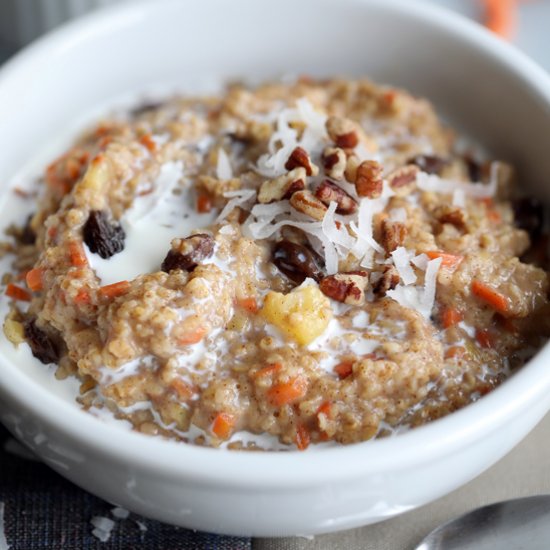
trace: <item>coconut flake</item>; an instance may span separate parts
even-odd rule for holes
[[[246,203],[252,199],[256,195],[256,191],[251,189],[242,189],[234,191],[229,191],[224,194],[224,198],[231,198],[224,207],[216,219],[214,223],[219,223],[225,219],[235,208]]]
[[[233,171],[231,165],[230,160],[227,154],[221,146],[218,150],[217,159],[217,163],[216,170],[217,178],[221,180],[229,180],[233,178]]]
[[[9,545],[5,534],[4,525],[4,508],[5,506],[3,502],[0,502],[0,550],[7,550],[9,549]]]
[[[453,193],[452,204],[454,206],[460,207],[461,208],[465,208],[466,206],[466,197],[465,193],[463,189],[455,189]]]
[[[335,214],[337,206],[337,202],[331,202],[326,212],[322,221],[322,229],[325,235],[334,243],[343,247],[344,249],[349,250],[355,245],[356,239],[350,235],[344,223],[340,222],[339,224],[336,223]]]
[[[405,286],[412,284],[416,282],[417,278],[410,264],[410,257],[408,251],[403,247],[397,247],[391,254],[394,264]]]
[[[458,190],[462,191],[465,195],[477,198],[488,198],[494,196],[497,188],[497,180],[495,170],[492,168],[491,179],[489,184],[479,182],[475,183],[444,179],[434,174],[427,174],[421,171],[417,176],[417,187],[424,191],[446,194],[452,194]]]
[[[111,535],[112,530],[115,524],[114,520],[101,516],[94,516],[90,522],[94,528],[91,533],[102,542],[107,542]]]
[[[425,278],[424,291],[421,300],[424,317],[429,318],[435,301],[437,278],[437,274],[442,262],[442,258],[436,258],[428,262],[425,274]]]
[[[130,513],[129,511],[121,507],[116,507],[111,510],[111,513],[115,518],[120,519],[126,519],[129,517]]]
[[[427,266],[429,259],[427,255],[423,253],[414,257],[411,259],[411,263],[421,270],[426,271]]]

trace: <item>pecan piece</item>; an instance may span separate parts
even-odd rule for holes
[[[336,202],[337,205],[336,212],[340,214],[347,215],[356,212],[358,207],[357,202],[349,194],[336,184],[325,179],[318,187],[315,192],[315,196],[322,202],[328,206],[332,202]]]
[[[285,164],[285,168],[290,171],[296,169],[294,168],[303,167],[306,171],[307,176],[316,176],[319,171],[318,167],[312,163],[308,154],[304,149],[298,146],[292,152]]]
[[[322,292],[328,297],[340,302],[351,305],[359,305],[363,303],[365,299],[365,291],[368,281],[368,277],[354,273],[339,273],[337,274],[328,276],[321,280],[319,287]]]
[[[311,250],[303,245],[292,242],[288,240],[284,240],[275,244],[272,255],[273,262],[279,270],[295,283],[300,284],[307,278],[312,278],[318,282],[324,275],[320,267],[321,261],[319,257]]]
[[[392,221],[386,218],[382,220],[381,229],[381,241],[384,248],[388,254],[392,252],[398,247],[403,245],[407,232],[406,226],[401,222]]]
[[[322,162],[325,170],[325,174],[332,179],[339,180],[343,179],[347,164],[347,160],[346,155],[343,149],[334,147],[326,147],[322,154]]]
[[[412,165],[405,165],[393,171],[387,175],[387,179],[392,190],[399,196],[404,196],[412,192],[415,186],[417,177],[419,170],[418,166]]]
[[[263,182],[259,189],[258,198],[258,202],[264,204],[289,198],[296,192],[305,188],[306,176],[306,169],[302,167],[298,167],[285,174],[274,179]]]
[[[362,197],[366,197],[373,199],[380,197],[383,189],[383,183],[382,174],[383,168],[381,164],[376,161],[370,160],[365,160],[357,168],[354,182],[358,195]]]
[[[215,241],[210,235],[200,233],[183,239],[177,238],[171,241],[171,248],[164,260],[161,266],[161,270],[167,273],[173,270],[180,269],[186,271],[192,271],[202,261],[212,256],[214,249]]]
[[[359,144],[359,135],[355,123],[346,118],[331,116],[326,120],[326,128],[330,139],[334,142],[336,146],[345,149],[353,149]]]
[[[373,285],[373,293],[379,296],[384,296],[388,290],[393,290],[399,284],[400,278],[399,274],[396,268],[392,265],[386,266],[379,279]]]
[[[308,190],[303,190],[295,192],[290,198],[290,203],[296,210],[309,216],[314,219],[319,221],[323,220],[325,214],[327,210],[327,206],[319,200]]]
[[[442,205],[435,209],[434,215],[439,222],[443,224],[447,223],[452,225],[459,229],[464,229],[466,224],[466,214],[463,208],[455,206],[446,205]]]

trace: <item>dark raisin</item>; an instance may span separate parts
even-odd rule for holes
[[[538,238],[542,232],[544,220],[544,206],[537,198],[525,197],[523,198],[517,199],[512,202],[514,213],[516,226],[528,232],[530,236],[534,239]]]
[[[443,168],[448,164],[447,160],[441,157],[434,155],[419,155],[410,159],[406,164],[413,164],[420,168],[420,170],[426,173],[431,174],[440,174]]]
[[[48,334],[38,327],[37,327],[35,319],[30,319],[24,322],[24,331],[25,337],[31,349],[33,355],[40,360],[43,364],[57,363],[60,357],[58,345],[52,340]]]
[[[318,282],[325,276],[321,268],[321,260],[313,251],[302,245],[287,240],[283,240],[275,244],[272,255],[274,263],[280,271],[295,283],[300,284],[307,278],[312,278]]]
[[[99,254],[102,258],[107,259],[120,252],[124,249],[125,232],[121,225],[116,222],[111,220],[105,211],[91,211],[87,220],[83,228],[83,238],[90,251]]]
[[[482,181],[484,172],[484,168],[483,164],[472,156],[468,154],[463,157],[465,163],[467,168],[470,181],[474,182],[478,182]]]
[[[25,245],[30,245],[35,244],[36,239],[36,235],[34,231],[31,226],[31,221],[33,216],[32,215],[28,217],[25,225],[22,230],[20,238],[20,242]]]
[[[174,239],[172,242],[172,248],[168,253],[161,266],[161,270],[167,273],[173,270],[180,269],[186,271],[191,271],[205,259],[213,255],[215,242],[213,238],[207,234],[197,234],[183,239]]]

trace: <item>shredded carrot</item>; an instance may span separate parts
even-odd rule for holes
[[[211,429],[212,433],[217,437],[221,439],[228,439],[232,432],[236,422],[235,416],[231,414],[223,412],[221,412],[216,415],[212,424]]]
[[[461,359],[466,353],[466,349],[462,346],[453,346],[449,348],[448,348],[445,354],[445,358],[448,359],[448,358]]]
[[[183,335],[177,338],[177,340],[180,345],[190,345],[199,343],[205,336],[208,330],[204,327],[199,327],[195,329],[187,332]]]
[[[270,375],[274,374],[279,371],[282,367],[282,364],[278,363],[273,363],[266,366],[255,372],[252,376],[255,379],[264,377]]]
[[[142,136],[140,140],[140,143],[146,147],[151,153],[152,153],[156,152],[157,146],[155,142],[150,134],[145,134],[147,135]]]
[[[353,366],[354,362],[349,360],[347,361],[343,361],[335,366],[333,369],[336,374],[338,375],[341,380],[347,378],[352,374],[353,370]]]
[[[494,340],[493,336],[489,330],[485,329],[477,329],[475,336],[477,341],[481,347],[486,348],[492,348],[494,345]]]
[[[212,201],[209,195],[205,193],[200,193],[197,197],[197,204],[196,208],[198,213],[209,213],[212,209]]]
[[[442,317],[442,324],[445,329],[449,328],[459,323],[463,320],[463,314],[455,308],[448,307],[443,310]]]
[[[119,282],[104,286],[100,288],[98,292],[101,297],[111,299],[115,298],[124,294],[129,290],[130,284],[128,281],[124,280]]]
[[[6,295],[11,298],[15,300],[26,301],[31,301],[31,295],[27,291],[20,287],[12,283],[9,283],[6,288]]]
[[[460,264],[464,260],[464,256],[452,254],[439,251],[427,251],[426,254],[431,260],[440,258],[442,259],[441,266],[449,270],[454,271]]]
[[[301,451],[303,451],[307,449],[311,441],[310,434],[307,428],[302,424],[298,424],[296,430],[296,438],[295,440],[297,448]]]
[[[516,0],[482,0],[485,10],[485,24],[490,30],[506,39],[512,39],[515,34],[517,23]]]
[[[508,312],[510,306],[508,297],[495,290],[489,286],[477,280],[472,281],[471,289],[473,294],[487,303],[496,310],[502,313]]]
[[[331,418],[332,414],[332,404],[330,401],[326,401],[321,404],[321,405],[317,411],[317,416],[321,415],[322,414],[326,416],[327,418]]]
[[[502,220],[501,213],[494,209],[489,209],[487,212],[487,218],[494,224],[499,224]]]
[[[81,305],[86,305],[91,303],[91,298],[90,294],[87,289],[80,289],[76,295],[74,300],[76,304]]]
[[[305,378],[299,376],[285,383],[274,384],[267,392],[267,398],[271,405],[278,407],[293,403],[305,395],[307,390],[307,382]]]
[[[39,291],[43,289],[43,278],[44,270],[40,268],[35,268],[28,271],[25,277],[26,282],[28,287],[33,291]]]
[[[69,245],[69,251],[70,261],[73,266],[78,267],[83,267],[87,265],[87,258],[82,243],[77,241],[70,241],[68,247]]]
[[[253,297],[249,297],[247,298],[237,299],[236,303],[239,307],[248,311],[255,314],[259,311],[259,307],[257,302],[255,298]]]

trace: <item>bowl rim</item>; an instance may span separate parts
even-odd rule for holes
[[[484,437],[544,396],[550,389],[550,373],[546,366],[550,361],[550,344],[546,344],[531,361],[495,390],[478,401],[441,419],[392,437],[345,446],[337,446],[305,453],[285,452],[243,453],[184,444],[125,430],[118,426],[100,420],[53,395],[0,355],[0,388],[28,412],[56,430],[65,438],[75,441],[91,455],[105,455],[120,462],[155,471],[158,475],[169,478],[175,475],[189,479],[190,483],[237,487],[249,490],[260,486],[276,489],[303,487],[319,484],[320,472],[331,472],[327,479],[332,482],[350,479],[370,471],[401,470],[420,463],[430,463]],[[420,20],[451,33],[455,39],[471,45],[493,62],[497,63],[515,79],[519,79],[550,108],[550,76],[523,53],[491,34],[475,23],[442,7],[406,0],[338,0],[392,12],[399,12],[414,21]],[[51,60],[52,55],[76,44],[107,23],[112,28],[129,25],[138,18],[145,18],[148,12],[179,4],[178,0],[140,0],[108,6],[69,23],[39,39],[8,61],[0,71],[0,90],[13,79],[25,74],[35,64]],[[346,464],[346,468],[334,468],[334,464]]]

